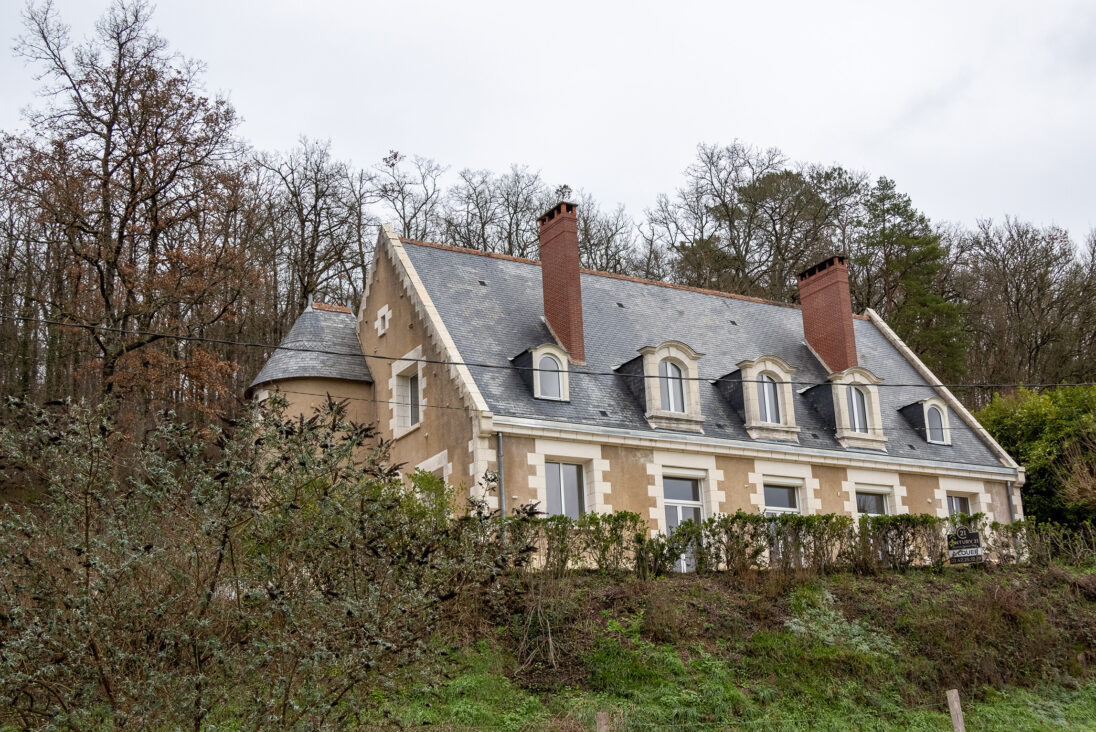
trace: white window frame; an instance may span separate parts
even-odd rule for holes
[[[573,466],[578,468],[577,472],[579,483],[578,487],[581,504],[578,511],[579,518],[591,509],[587,506],[587,467],[585,462],[572,459],[547,458],[544,463],[545,471],[545,503],[544,508],[546,516],[559,515],[567,515],[566,495],[563,489],[563,479],[562,466]],[[560,482],[557,487],[560,492],[560,503],[562,510],[562,514],[549,514],[547,501],[549,493],[553,488],[548,483],[548,466],[552,464],[560,466]]]
[[[849,429],[859,434],[869,434],[872,429],[868,412],[868,404],[869,400],[867,394],[857,385],[846,386],[846,395],[849,414]]]
[[[687,413],[686,404],[686,395],[684,375],[685,371],[674,359],[666,358],[659,361],[659,394],[660,404],[663,411],[675,414],[683,414]],[[676,370],[676,375],[671,373],[671,369]]]
[[[947,445],[951,444],[950,420],[948,407],[942,399],[936,398],[921,401],[923,412],[924,438],[929,444]],[[929,416],[932,409],[938,409],[940,414],[943,439],[939,440],[932,439],[932,435],[930,427]]]
[[[708,472],[678,468],[664,468],[661,477],[661,489],[663,500],[663,520],[665,520],[665,510],[671,507],[677,510],[679,526],[681,522],[681,508],[683,507],[699,509],[700,523],[704,522],[708,515],[705,509],[705,483]],[[692,501],[677,499],[670,499],[666,497],[665,483],[667,479],[687,480],[696,482],[698,500]],[[686,572],[695,567],[695,563],[690,567],[691,557],[683,556],[676,563],[675,570],[679,572]],[[666,532],[669,533],[670,529],[666,524]]]
[[[426,381],[422,366],[422,349],[420,345],[392,364],[392,373],[389,383],[390,428],[394,439],[398,439],[416,430],[424,423],[427,404],[425,391]],[[410,388],[413,383],[417,383],[416,398],[413,403]],[[413,421],[413,405],[417,405],[417,420]]]
[[[853,490],[853,499],[855,515],[858,517],[863,516],[891,515],[893,511],[891,504],[893,496],[893,489],[887,486],[865,485],[857,484]],[[859,509],[858,494],[875,495],[881,496],[883,500],[883,514],[871,514],[861,513]]]
[[[561,401],[566,402],[570,401],[569,386],[569,360],[565,351],[554,344],[543,344],[531,350],[531,366],[533,370],[533,382],[534,398],[551,401]],[[559,396],[550,396],[545,394],[541,384],[541,376],[540,361],[546,356],[551,356],[559,366],[558,376],[559,380]]]
[[[765,503],[762,508],[763,514],[767,516],[775,514],[803,514],[803,484],[787,480],[771,479],[765,479],[762,485],[762,497],[764,502],[764,495],[765,489],[769,487],[780,488],[788,488],[792,489],[796,504],[794,508],[771,506]]]
[[[759,404],[760,420],[767,424],[782,424],[783,408],[782,410],[778,382],[772,375],[766,372],[761,374],[757,383]]]
[[[951,501],[953,498],[958,499],[966,499],[968,511],[964,515],[973,515],[973,513],[978,513],[977,506],[977,496],[958,492],[948,491],[946,494],[946,503],[945,510],[949,518],[958,514],[951,511]]]

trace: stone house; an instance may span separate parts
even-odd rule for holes
[[[349,399],[353,418],[378,424],[383,436],[393,440],[392,460],[436,473],[453,485],[472,491],[487,472],[497,473],[499,488],[487,501],[504,511],[533,500],[550,513],[632,511],[648,519],[651,532],[670,530],[683,520],[737,511],[824,513],[982,513],[1003,523],[1022,517],[1019,492],[1025,473],[874,311],[853,315],[844,258],[832,257],[799,274],[801,307],[580,269],[575,204],[561,202],[540,218],[541,262],[399,238],[387,227],[381,230],[360,311],[315,304],[305,311],[249,388],[259,400],[278,389],[296,412],[308,413],[328,395]]]

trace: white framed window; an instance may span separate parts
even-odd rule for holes
[[[533,370],[533,385],[534,397],[538,399],[558,401],[569,401],[569,383],[568,360],[565,352],[553,344],[544,344],[531,350],[531,362]]]
[[[422,420],[422,412],[420,379],[417,369],[399,375],[397,383],[398,387],[396,396],[397,406],[397,417],[400,427],[406,430],[418,425]]]
[[[945,442],[944,429],[944,414],[935,404],[925,410],[925,424],[926,436],[931,443],[939,443],[943,444]]]
[[[965,515],[971,515],[971,504],[969,496],[952,494],[948,493],[947,498],[948,516]]]
[[[868,414],[867,398],[864,392],[860,387],[850,385],[847,389],[847,393],[849,416],[849,428],[854,432],[866,434],[870,432],[869,419]]]
[[[420,427],[424,420],[424,411],[427,404],[426,393],[426,380],[422,366],[422,349],[420,345],[392,364],[390,378],[388,382],[390,416],[389,427],[395,440]]]
[[[540,389],[540,399],[562,399],[561,373],[561,366],[558,360],[551,354],[546,354],[540,357],[537,365]]]
[[[781,514],[793,514],[800,513],[798,486],[765,483],[764,487],[765,515],[770,516]]]
[[[768,373],[762,374],[758,382],[758,393],[760,417],[760,421],[771,424],[781,424],[780,390],[777,381]]]
[[[668,412],[682,413],[686,412],[685,401],[684,383],[681,367],[670,359],[664,359],[659,364],[659,381],[662,410]]]
[[[664,505],[667,533],[671,534],[683,523],[690,520],[699,525],[703,523],[703,509],[701,497],[701,485],[699,479],[686,477],[663,476]],[[676,570],[682,572],[695,570],[695,559],[691,556],[683,556],[678,562]]]
[[[545,462],[545,477],[547,498],[546,513],[550,516],[565,515],[577,521],[585,511],[583,466],[579,464],[556,462]]]
[[[855,494],[856,506],[856,511],[859,515],[875,516],[888,515],[888,510],[887,493],[875,490],[868,490],[858,489]]]

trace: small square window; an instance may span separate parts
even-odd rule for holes
[[[961,515],[970,515],[971,513],[969,497],[965,496],[948,495],[947,500],[949,516]]]

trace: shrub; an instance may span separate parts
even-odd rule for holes
[[[768,538],[768,519],[759,513],[749,513],[739,510],[734,515],[720,514],[705,521],[705,534],[708,544],[717,555],[716,563],[736,576],[744,574],[756,566],[767,548]]]
[[[578,524],[579,533],[583,555],[601,572],[620,572],[625,568],[629,558],[628,538],[634,535],[642,529],[643,521],[639,515],[631,512],[623,511],[609,514],[589,513],[583,515]]]
[[[216,725],[226,713],[241,727],[272,728],[346,726],[357,707],[369,704],[369,691],[430,667],[429,636],[453,598],[494,578],[502,564],[485,529],[489,516],[452,517],[452,495],[439,479],[417,472],[410,491],[387,461],[387,447],[370,428],[347,421],[345,404],[330,401],[311,419],[283,420],[284,403],[273,400],[268,409],[224,432],[213,428],[205,435],[167,419],[141,443],[118,450],[124,439],[108,418],[109,410],[71,407],[58,417],[36,412],[27,431],[0,428],[0,461],[40,468],[49,488],[38,504],[17,512],[6,506],[0,519],[0,718],[0,726],[199,728]]]

